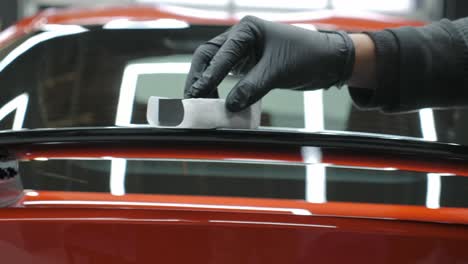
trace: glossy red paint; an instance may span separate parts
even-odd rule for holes
[[[173,8],[165,6],[153,6],[135,5],[137,6],[117,7],[107,7],[88,9],[49,9],[39,13],[31,17],[26,18],[1,33],[0,38],[0,47],[5,45],[27,34],[35,32],[41,29],[44,25],[53,24],[94,25],[102,25],[116,19],[126,19],[136,21],[164,19],[175,19],[184,21],[191,24],[216,25],[232,25],[239,21],[240,17],[235,14],[226,13],[222,15],[211,16],[205,12],[199,16],[200,10],[195,9]],[[287,23],[297,23],[312,24],[322,28],[329,28],[353,31],[371,30],[375,30],[393,27],[408,26],[419,26],[425,24],[421,21],[409,20],[390,16],[380,15],[373,13],[365,13],[359,14],[338,12],[330,10],[323,10],[314,12],[302,13],[292,13],[286,16],[282,15],[276,20]]]
[[[465,245],[468,241],[468,210],[460,208],[431,209],[415,206],[337,203],[312,204],[301,200],[293,200],[128,194],[123,196],[114,196],[102,193],[89,193],[26,191],[17,208],[0,209],[0,251],[2,263],[146,263],[150,262],[173,263],[419,263],[463,263],[468,259],[468,252]],[[39,144],[16,148],[15,156],[23,159],[73,157],[121,157],[225,160],[229,159],[266,160],[276,162],[304,162],[300,148],[269,149],[256,146],[250,148],[231,145],[211,147],[172,146],[115,148],[109,147],[103,148],[70,144],[44,145]],[[39,30],[46,24],[75,24],[79,25],[104,24],[115,19],[148,20],[167,18],[182,20],[192,24],[231,25],[239,20],[231,15],[221,19],[199,17],[161,7],[137,6],[133,7],[109,7],[97,9],[47,10],[35,16],[23,20],[0,35],[0,46]],[[422,171],[447,172],[468,176],[468,166],[449,160],[442,165],[414,158],[361,156],[359,161],[345,153],[333,153],[323,149],[321,162],[342,165],[395,168]],[[310,13],[310,18],[287,19],[287,23],[303,23],[349,30],[367,30],[408,25],[423,25],[419,22],[374,15],[357,18],[330,11]]]
[[[14,155],[19,159],[31,160],[37,158],[64,158],[68,157],[83,158],[100,158],[104,157],[129,158],[157,158],[180,159],[217,160],[239,160],[285,162],[304,162],[304,158],[300,147],[282,147],[281,149],[264,146],[241,146],[229,144],[219,144],[215,146],[195,144],[173,144],[167,145],[161,144],[148,146],[142,145],[130,145],[124,148],[119,146],[115,147],[107,145],[93,145],[65,143],[61,144],[38,144],[15,148]],[[417,156],[405,157],[399,155],[359,153],[359,159],[356,159],[356,153],[330,149],[320,149],[321,155],[321,163],[348,166],[379,168],[393,168],[403,170],[438,173],[448,173],[460,176],[468,176],[468,164],[462,160],[451,160],[440,157],[436,159],[425,158],[423,159]]]
[[[19,206],[30,208],[84,208],[133,209],[163,210],[200,211],[264,214],[327,216],[350,218],[365,218],[399,220],[406,220],[426,222],[462,224],[468,224],[468,209],[460,208],[448,208],[430,209],[419,206],[373,204],[329,202],[321,204],[310,203],[302,200],[268,199],[228,197],[168,195],[127,194],[122,196],[116,196],[106,193],[89,193],[45,191],[25,191],[25,195]]]
[[[356,154],[336,151],[324,151],[322,158],[322,163],[363,167],[386,168],[395,168],[400,170],[417,171],[423,172],[442,173],[455,174],[458,176],[468,176],[468,163],[463,160],[440,160],[444,158],[427,158],[423,159],[417,156],[409,157],[403,157],[400,155],[392,155],[378,154],[380,155],[360,153],[357,160],[355,155]]]
[[[348,218],[329,216],[306,216],[268,213],[221,211],[216,212],[197,209],[176,210],[139,208],[57,208],[53,207],[37,208],[26,207],[0,210],[0,223],[2,260],[6,263],[200,263],[385,263],[463,263],[468,257],[465,245],[468,241],[468,228],[462,225]]]
[[[117,18],[125,18],[131,20],[147,20],[165,18],[179,19],[192,24],[203,24],[230,25],[239,22],[240,18],[237,13],[232,14],[220,12],[213,12],[211,17],[209,11],[202,10],[202,15],[197,15],[197,9],[171,7],[169,6],[130,6],[128,7],[111,7],[87,9],[72,9],[63,11],[49,10],[46,14],[48,23],[67,24],[104,24]],[[320,11],[302,12],[286,14],[281,14],[271,18],[275,20],[291,23],[323,24],[346,29],[378,29],[406,25],[421,25],[422,21],[408,20],[395,17],[382,15],[375,13],[362,13],[357,16],[355,11],[347,13],[328,10],[318,10]]]
[[[85,157],[94,158],[111,157],[134,158],[157,158],[180,159],[224,160],[234,160],[238,159],[245,160],[267,160],[279,162],[302,162],[303,158],[299,147],[286,147],[281,149],[264,146],[266,147],[257,146],[250,148],[228,144],[217,144],[214,146],[203,144],[162,144],[147,146],[134,144],[124,148],[117,146],[105,146],[93,144],[75,144],[62,144],[46,145],[40,144],[27,146],[26,148],[18,147],[15,152],[15,156],[19,159],[32,159],[44,157],[44,158]]]

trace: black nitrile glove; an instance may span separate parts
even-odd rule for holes
[[[187,78],[184,94],[185,98],[208,97],[218,97],[217,87],[229,72],[242,77],[226,98],[226,107],[231,111],[239,111],[256,102],[274,88],[282,88],[300,90],[310,90],[330,87],[334,85],[342,85],[351,75],[354,62],[354,45],[349,36],[343,32],[316,32],[289,25],[266,21],[252,16],[247,16],[228,31],[218,36],[199,47],[194,54],[190,71]]]

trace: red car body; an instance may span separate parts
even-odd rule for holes
[[[468,208],[451,206],[432,209],[419,205],[332,201],[316,203],[298,199],[287,199],[178,195],[128,194],[117,196],[107,193],[25,190],[11,207],[0,210],[0,258],[3,263],[146,263],[150,262],[171,263],[468,263]],[[302,149],[312,147],[322,152],[315,165],[366,169],[370,171],[389,168],[414,172],[446,174],[458,180],[468,176],[468,152],[466,147],[404,139],[392,139],[373,136],[295,133],[272,131],[192,131],[126,128],[37,130],[1,133],[0,148],[6,149],[10,158],[25,161],[67,158],[79,159],[107,157],[133,159],[203,160],[220,162],[233,161],[308,165]],[[4,32],[0,44],[5,45],[39,29],[46,24],[101,25],[117,18],[126,18],[130,20],[178,19],[193,24],[234,24],[236,18],[214,19],[170,13],[161,8],[140,6],[83,10],[48,10],[19,22]],[[419,25],[423,23],[375,15],[368,18],[345,17],[326,10],[316,19],[286,21],[290,23],[304,23],[357,31],[407,25]]]

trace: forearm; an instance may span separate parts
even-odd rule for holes
[[[351,96],[358,106],[365,108],[377,108],[387,112],[398,112],[409,111],[427,107],[446,107],[468,105],[468,43],[468,19],[452,22],[445,20],[422,27],[406,27],[366,33],[370,38],[358,35],[353,37],[356,47],[356,59],[354,73],[348,84]]]

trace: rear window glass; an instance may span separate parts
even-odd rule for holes
[[[420,172],[384,169],[366,169],[318,164],[307,165],[299,163],[290,164],[269,162],[225,162],[205,160],[173,160],[108,158],[106,159],[85,159],[75,160],[65,159],[33,160],[20,162],[20,173],[25,189],[85,192],[101,192],[119,195],[134,193],[176,195],[189,195],[270,198],[302,200],[316,203],[331,202],[357,202],[391,204],[428,205],[428,197],[438,196],[437,204],[443,207],[468,207],[468,201],[466,197],[468,178],[451,175],[434,175]],[[438,188],[433,189],[431,177],[436,177]]]
[[[146,125],[146,102],[150,95],[181,98],[192,54],[199,45],[225,31],[227,26],[195,26],[167,29],[105,29],[99,26],[90,27],[56,25],[49,31],[38,32],[18,41],[10,46],[0,56],[0,85],[2,89],[2,96],[0,100],[0,129],[76,127],[91,126],[125,126]],[[311,130],[330,130],[354,131],[419,137],[423,137],[421,118],[418,113],[395,115],[385,115],[374,111],[366,112],[358,111],[352,104],[347,89],[330,88],[326,91],[301,92],[277,89],[268,94],[262,101],[263,109],[261,126]],[[429,129],[434,129],[434,121],[447,129],[437,129],[438,139],[453,137],[452,125],[446,117],[441,123],[437,114],[423,120],[429,120]],[[225,97],[238,79],[229,75],[219,88],[221,97]]]

